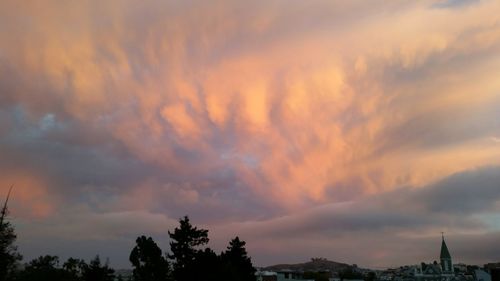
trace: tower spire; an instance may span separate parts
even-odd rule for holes
[[[450,254],[444,238],[444,232],[440,232],[442,233],[442,241],[441,250],[440,254],[441,266],[443,273],[448,274],[452,274],[454,271],[451,256]]]

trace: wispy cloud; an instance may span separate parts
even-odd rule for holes
[[[433,7],[438,8],[457,8],[479,3],[480,0],[443,0],[445,1],[441,1],[434,4]]]

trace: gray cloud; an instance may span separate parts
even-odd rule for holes
[[[498,183],[500,179],[500,167],[485,167],[479,169],[458,173],[429,186],[418,188],[403,188],[373,196],[368,196],[349,202],[329,204],[303,212],[296,216],[292,215],[270,221],[261,230],[276,237],[287,236],[301,237],[310,234],[336,235],[351,232],[387,231],[389,229],[396,231],[402,230],[419,232],[430,228],[471,229],[487,229],[487,224],[479,219],[478,214],[497,212],[497,204],[500,200],[500,189]]]
[[[499,211],[495,208],[495,203],[500,200],[500,169],[497,167],[487,167],[457,174],[449,177],[418,193],[416,200],[423,203],[430,213],[438,213],[455,214],[459,216],[464,216],[490,211]]]
[[[422,261],[431,261],[438,258],[440,232],[445,230],[456,261],[469,262],[484,262],[498,259],[497,248],[493,240],[498,231],[498,226],[492,225],[486,214],[498,214],[498,202],[500,202],[500,191],[498,187],[500,167],[484,167],[478,169],[456,174],[431,185],[420,188],[404,188],[349,202],[330,204],[294,214],[266,221],[234,225],[230,227],[238,230],[242,237],[246,237],[252,250],[257,253],[259,264],[280,262],[279,256],[286,256],[289,262],[304,260],[311,256],[321,255],[337,260],[349,262],[357,262],[372,266],[402,265],[400,263],[416,264]],[[285,252],[274,253],[277,248]],[[222,233],[231,231],[227,230],[217,230]],[[295,247],[285,247],[292,243]],[[376,256],[383,253],[383,257]]]
[[[440,1],[434,4],[432,7],[437,8],[458,8],[471,5],[479,2],[481,0],[443,0],[445,1]]]

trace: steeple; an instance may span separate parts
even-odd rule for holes
[[[451,259],[451,256],[448,249],[444,239],[444,234],[442,234],[442,243],[441,248],[440,259]]]
[[[440,257],[441,265],[442,270],[444,274],[452,274],[454,271],[451,256],[450,254],[444,238],[444,233],[442,233],[442,240]]]

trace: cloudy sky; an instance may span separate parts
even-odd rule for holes
[[[111,258],[111,266],[128,267],[128,255],[138,235],[150,235],[168,251],[168,230],[172,230],[181,216],[189,215],[193,224],[210,229],[211,247],[221,251],[235,234],[245,240],[255,265],[305,261],[314,256],[366,266],[388,266],[438,260],[441,231],[445,232],[454,261],[480,264],[500,260],[500,35],[500,2],[495,0],[300,1],[296,0],[228,1],[16,1],[0,1],[0,191],[3,197],[10,185],[15,184],[10,210],[18,235],[18,245],[27,260],[42,254],[89,258],[96,254]]]

